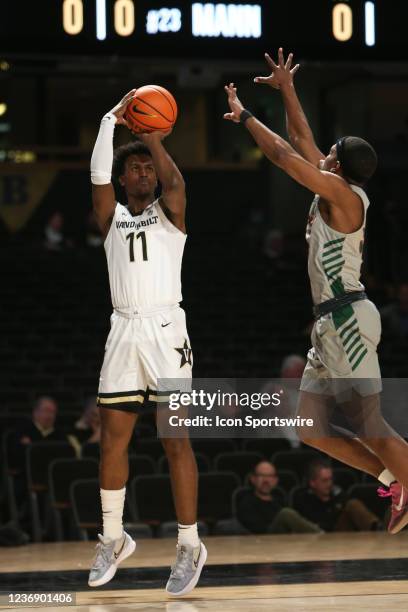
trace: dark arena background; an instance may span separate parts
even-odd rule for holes
[[[198,506],[199,531],[208,549],[208,560],[196,589],[183,599],[170,599],[164,589],[174,555],[177,532],[168,465],[151,413],[139,417],[131,442],[124,524],[139,544],[109,584],[91,590],[87,581],[101,520],[98,474],[100,427],[96,395],[112,308],[103,242],[92,213],[90,159],[101,119],[131,88],[157,83],[174,94],[180,115],[165,145],[184,176],[187,192],[187,237],[182,270],[183,301],[194,358],[195,378],[267,379],[300,378],[308,349],[313,318],[307,268],[306,219],[313,196],[265,158],[243,126],[222,120],[228,108],[223,85],[234,81],[246,108],[272,129],[287,139],[281,92],[253,82],[254,77],[271,72],[263,59],[266,51],[276,60],[280,45],[301,65],[294,82],[316,140],[325,155],[340,136],[354,134],[368,140],[378,152],[379,166],[366,191],[371,203],[368,214],[362,280],[383,321],[379,357],[383,378],[408,379],[408,206],[405,186],[408,166],[408,82],[407,9],[405,0],[356,0],[209,2],[138,0],[48,0],[29,2],[3,0],[0,4],[0,255],[1,266],[0,335],[0,608],[65,607],[83,611],[144,610],[172,612],[286,610],[408,610],[407,533],[387,534],[389,501],[377,497],[377,480],[316,452],[290,437],[192,439],[200,474]],[[271,521],[260,524],[239,503],[254,486],[256,470],[271,480],[272,500],[288,512],[310,518],[310,461],[330,482],[333,502],[316,532],[271,529]],[[125,126],[115,128],[115,147],[133,138]],[[340,520],[353,503],[360,505],[359,519]],[[34,416],[39,409],[48,414],[47,425],[39,426]]]

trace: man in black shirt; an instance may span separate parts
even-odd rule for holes
[[[278,485],[278,476],[275,468],[270,462],[262,461],[255,466],[253,473],[249,476],[253,488],[242,495],[237,502],[237,517],[241,524],[253,533],[311,533],[322,532],[318,526],[302,517],[299,513],[291,508],[285,507],[280,496],[272,493],[273,489]]]
[[[333,472],[329,462],[323,459],[316,459],[311,462],[308,469],[308,487],[304,492],[297,495],[294,502],[295,508],[311,521],[317,524],[325,531],[352,531],[377,530],[381,524],[379,518],[369,510],[361,500],[355,499],[348,499],[341,489],[333,484]]]
[[[58,409],[56,401],[52,398],[47,396],[42,396],[35,401],[32,412],[32,418],[20,424],[16,429],[15,434],[10,442],[9,449],[9,467],[18,472],[24,469],[25,463],[25,448],[33,442],[43,442],[47,441],[54,442],[67,442],[66,434],[55,426]]]

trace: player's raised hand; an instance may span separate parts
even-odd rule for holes
[[[131,100],[135,98],[136,93],[137,89],[133,89],[125,95],[117,105],[113,107],[110,111],[113,114],[117,117],[116,124],[124,125],[129,128],[130,127],[124,117],[124,114],[128,105]]]
[[[274,88],[279,89],[283,86],[293,83],[293,77],[301,65],[297,64],[292,68],[293,53],[289,54],[285,63],[284,58],[283,49],[279,47],[278,54],[278,64],[276,64],[269,54],[265,53],[265,58],[271,70],[271,74],[268,76],[259,76],[254,78],[254,82],[260,84],[267,84]]]
[[[244,107],[240,101],[237,96],[237,90],[233,83],[228,84],[230,85],[224,87],[227,94],[227,99],[231,112],[225,113],[223,117],[224,119],[232,121],[236,123],[240,123],[240,117],[241,113],[244,109]]]

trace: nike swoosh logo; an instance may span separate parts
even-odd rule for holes
[[[197,559],[196,561],[193,557],[193,563],[196,569],[197,569],[199,561],[201,554],[201,548],[200,546],[200,551],[198,555]]]
[[[172,323],[171,322],[164,324],[162,323],[161,325],[163,328],[166,327]]]
[[[114,556],[116,560],[117,560],[121,553],[123,549],[125,544],[126,538],[124,538],[124,540],[120,549],[117,553],[115,552],[114,551]]]

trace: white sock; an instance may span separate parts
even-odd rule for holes
[[[392,482],[395,482],[396,480],[395,476],[387,469],[385,469],[379,474],[378,479],[379,481],[386,486],[390,486]]]
[[[189,545],[195,548],[200,544],[200,540],[198,534],[197,527],[197,523],[191,525],[186,525],[178,524],[178,545]]]
[[[118,490],[108,490],[100,489],[102,507],[103,523],[103,537],[115,540],[121,538],[123,534],[123,525],[122,520],[126,491],[126,487]]]

